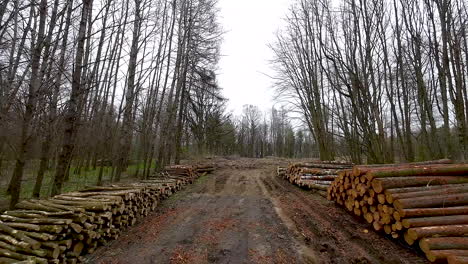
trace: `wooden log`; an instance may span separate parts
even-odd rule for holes
[[[51,200],[31,200],[32,202],[46,206],[51,208],[55,208],[60,210],[63,211],[82,212],[83,214],[86,210],[83,208],[74,206],[70,206],[62,204],[59,204]]]
[[[33,260],[32,259],[28,260],[20,261],[16,259],[4,257],[0,257],[0,263],[5,264],[35,264],[37,263]]]
[[[299,170],[299,174],[307,174],[311,175],[324,176],[331,175],[337,177],[337,172],[338,174],[339,170],[333,170],[327,169],[329,170],[323,169],[305,168],[303,168]]]
[[[411,218],[405,219],[401,222],[405,228],[418,227],[441,226],[443,226],[449,224],[456,225],[463,224],[468,224],[468,219],[467,215],[453,215],[449,216],[439,216],[427,217]]]
[[[449,250],[432,250],[428,252],[426,252],[426,256],[429,261],[434,262],[439,261],[443,261],[447,260],[450,256],[462,256],[467,257],[468,255],[468,250],[458,250],[453,249]]]
[[[20,202],[15,205],[15,208],[19,209],[34,210],[44,211],[51,212],[59,212],[64,211],[58,208],[52,207],[38,203],[33,202],[26,200]]]
[[[404,199],[416,197],[432,196],[437,195],[445,195],[452,194],[467,193],[468,191],[468,184],[453,184],[448,185],[442,185],[442,188],[435,190],[426,190],[409,192],[397,193],[390,193],[384,192],[388,203],[392,203],[395,200],[400,199]]]
[[[23,223],[5,222],[3,222],[3,224],[8,226],[14,228],[27,231],[31,231],[44,232],[55,234],[61,233],[64,229],[64,225],[40,225]]]
[[[85,209],[87,211],[105,211],[110,209],[111,207],[111,203],[102,202],[98,202],[76,201],[70,201],[53,198],[54,199],[48,200],[51,201],[57,204],[77,207]]]
[[[11,222],[24,223],[37,224],[41,225],[41,224],[62,225],[68,225],[74,222],[70,219],[66,219],[48,218],[21,218],[9,215],[2,214],[1,216],[0,214],[0,220],[4,221],[5,222]]]
[[[440,207],[444,207],[462,205],[468,205],[468,193],[459,193],[461,194],[441,195],[433,195],[422,197],[417,197],[402,199],[395,200],[393,204],[395,208],[399,211],[410,208],[421,208]]]
[[[330,184],[336,177],[336,175],[330,175],[318,176],[305,174],[301,174],[303,175],[300,175],[301,180],[311,180],[322,181],[326,181]]]
[[[77,243],[73,246],[72,251],[75,256],[80,256],[85,246],[84,243],[80,242]]]
[[[411,217],[417,217],[434,216],[457,215],[464,215],[462,214],[468,215],[468,206],[459,206],[457,207],[434,208],[411,208],[398,210],[397,212],[394,212],[394,216],[396,219],[395,214],[398,214],[398,218]]]
[[[468,256],[461,256],[451,255],[447,257],[447,260],[448,264],[467,264],[468,262]]]
[[[21,241],[23,241],[27,243],[31,246],[32,249],[39,249],[40,247],[40,242],[29,237],[25,234],[22,232],[12,228],[6,225],[2,222],[0,222],[0,231],[1,231]]]
[[[30,244],[23,241],[17,239],[11,236],[5,234],[1,234],[0,232],[0,241],[3,241],[18,247],[25,248],[30,248],[31,246]]]
[[[385,194],[405,193],[414,192],[429,191],[434,190],[432,191],[444,190],[448,188],[463,187],[464,187],[468,186],[468,184],[465,184],[461,183],[463,184],[445,185],[428,185],[412,187],[391,188],[384,191]]]
[[[468,250],[468,237],[437,237],[433,238],[426,238],[422,239],[419,241],[419,245],[422,251],[424,252],[428,252],[431,250],[436,250],[457,249],[461,249]]]
[[[348,169],[352,166],[348,165],[343,165],[327,164],[309,163],[298,163],[294,165],[294,166],[302,168],[310,168],[329,169],[333,169],[337,170]]]
[[[453,163],[454,162],[449,159],[442,159],[438,160],[419,162],[408,163],[390,164],[380,164],[362,165],[358,165],[353,167],[353,173],[356,175],[361,175],[366,173],[370,171],[381,170],[393,170],[396,168],[408,168],[422,166],[439,166]]]
[[[55,259],[59,257],[60,251],[58,248],[53,250],[37,249],[36,250],[32,249],[27,249],[19,247],[9,244],[0,241],[0,248],[6,249],[11,251],[28,255],[31,255],[39,257],[51,259]]]
[[[53,241],[44,242],[41,244],[45,247],[52,248],[59,248],[62,246],[66,249],[70,249],[72,245],[73,242],[72,239],[63,239],[65,240]]]
[[[46,241],[53,240],[57,239],[57,235],[55,235],[43,232],[27,232],[27,235],[32,238],[41,241]]]
[[[403,177],[383,178],[379,178],[373,179],[371,183],[372,187],[376,193],[381,193],[385,189],[416,186],[433,185],[455,184],[462,183],[468,183],[468,177],[460,176],[411,176],[409,177]]]
[[[0,257],[5,257],[22,261],[34,261],[34,263],[45,264],[49,263],[48,262],[47,259],[32,256],[28,255],[21,254],[7,249],[1,248],[0,251]]]
[[[411,245],[417,240],[423,238],[437,236],[465,236],[468,232],[468,223],[463,225],[448,225],[430,226],[411,228],[406,231],[405,235],[405,239],[407,243]]]
[[[325,184],[320,184],[309,181],[303,181],[302,184],[303,184],[309,188],[314,189],[326,191],[329,187],[329,185]]]
[[[48,217],[55,217],[60,218],[65,217],[69,218],[74,216],[75,214],[74,212],[70,211],[49,212],[45,211],[35,210],[15,210],[11,211],[5,211],[4,214],[24,218],[35,218],[39,216]]]
[[[468,165],[464,164],[454,165],[438,166],[434,167],[430,166],[426,166],[413,168],[396,168],[392,170],[372,171],[366,173],[366,177],[370,180],[377,178],[399,177],[418,176],[432,176],[455,175],[468,175]]]

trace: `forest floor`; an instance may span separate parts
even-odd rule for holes
[[[157,210],[123,233],[120,238],[99,249],[87,258],[87,263],[131,263],[135,264],[158,263],[289,263],[426,263],[425,259],[414,250],[374,232],[369,226],[314,192],[303,190],[275,176],[275,170],[280,160],[268,159],[251,160],[239,159],[240,160],[217,162],[218,168],[214,174],[199,178],[196,182],[162,202]]]

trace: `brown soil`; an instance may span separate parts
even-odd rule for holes
[[[127,231],[117,240],[103,247],[87,258],[87,263],[131,263],[135,264],[154,263],[294,263],[427,263],[416,251],[371,230],[370,226],[355,218],[342,209],[315,193],[302,190],[275,176],[275,163],[270,160],[245,161],[240,160],[233,165],[219,164],[218,170],[213,174],[198,179],[196,183],[181,191],[162,203],[158,210]]]

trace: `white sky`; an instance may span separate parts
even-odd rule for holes
[[[274,104],[273,100],[274,90],[272,86],[273,81],[264,74],[272,76],[272,72],[269,62],[274,56],[267,45],[275,41],[275,33],[281,26],[291,1],[287,0],[219,0],[219,6],[221,10],[220,21],[225,31],[224,39],[221,50],[222,57],[220,61],[218,81],[223,90],[224,96],[229,99],[228,110],[232,110],[237,115],[241,113],[243,105],[250,104],[259,106],[261,110],[269,110]]]

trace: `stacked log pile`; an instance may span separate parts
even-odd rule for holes
[[[18,203],[15,210],[4,212],[0,217],[0,263],[16,263],[20,261],[27,263],[78,263],[83,261],[83,255],[94,252],[96,248],[110,240],[118,238],[121,232],[129,226],[135,225],[137,219],[146,216],[155,209],[161,199],[166,198],[186,184],[191,183],[198,175],[193,168],[187,167],[183,169],[179,167],[169,170],[171,174],[163,178],[153,178],[136,183],[89,187],[81,191],[62,194],[48,199],[32,200],[26,200]]]
[[[203,165],[198,165],[194,167],[195,172],[201,175],[202,174],[212,174],[215,169],[213,165],[210,165],[207,164]]]
[[[447,160],[424,163],[378,166],[356,166],[351,170],[341,171],[328,190],[328,199],[346,207],[350,211],[356,215],[363,218],[372,225],[375,230],[383,232],[395,238],[402,237],[410,246],[417,242],[430,261],[458,261],[465,260],[468,255],[468,164],[448,164]],[[456,263],[467,263],[465,262],[452,262]]]
[[[292,183],[301,187],[323,191],[326,191],[331,184],[337,176],[339,171],[346,169],[350,169],[352,165],[348,163],[332,162],[334,161],[325,162],[321,162],[317,161],[312,163],[297,163],[289,165],[283,177]]]
[[[276,172],[278,177],[284,178],[286,175],[287,168],[278,166],[277,169],[277,171]]]

